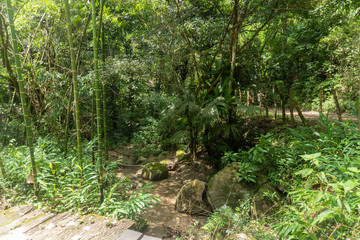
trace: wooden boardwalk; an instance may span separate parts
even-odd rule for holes
[[[145,236],[141,233],[131,230],[135,225],[133,221],[127,219],[123,219],[118,221],[114,219],[107,219],[101,216],[95,215],[86,215],[82,216],[71,212],[65,212],[60,214],[46,213],[41,210],[36,210],[31,206],[20,206],[0,211],[0,240],[86,240],[141,240],[160,240],[160,238]]]

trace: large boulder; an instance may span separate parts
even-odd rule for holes
[[[180,212],[189,214],[194,215],[201,215],[209,213],[211,210],[206,198],[206,183],[202,181],[198,180],[193,180],[193,181],[186,183],[181,189],[177,195],[177,197],[175,205],[175,209]]]
[[[256,183],[242,181],[238,181],[238,163],[233,163],[226,167],[213,176],[208,183],[207,195],[207,199],[213,210],[217,209],[224,205],[234,208],[240,205],[238,204],[245,201],[248,199],[252,199],[253,206],[252,209],[252,214],[256,216],[263,213],[267,212],[273,205],[263,194],[269,192],[271,193],[266,195],[277,195],[277,191],[268,182],[268,178],[264,175],[260,173],[255,173],[256,177]]]
[[[156,181],[164,179],[168,177],[168,168],[165,164],[157,163],[149,163],[147,164],[146,164],[142,170],[142,171],[141,175],[143,179],[149,180]]]
[[[252,207],[251,212],[252,216],[257,217],[261,217],[261,214],[262,215],[272,211],[276,206],[280,199],[280,196],[277,191],[270,183],[267,182],[260,186],[260,187],[254,195],[253,194],[252,201]]]

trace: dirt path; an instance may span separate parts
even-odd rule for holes
[[[143,216],[147,221],[147,228],[143,231],[145,234],[166,239],[175,239],[174,237],[175,233],[184,235],[192,226],[196,225],[193,231],[199,231],[201,227],[205,224],[207,217],[205,216],[193,216],[177,212],[174,208],[176,200],[177,193],[186,182],[196,179],[208,181],[212,171],[209,167],[200,165],[194,166],[189,166],[183,165],[170,172],[169,170],[169,176],[167,179],[152,182],[154,189],[153,195],[160,197],[160,203],[143,214]],[[127,167],[119,170],[118,176],[121,177],[138,178],[142,167]],[[111,152],[110,155],[112,160],[126,159],[131,162],[131,148],[127,147],[116,152]],[[176,161],[175,154],[171,153],[164,158]]]
[[[304,116],[306,120],[318,120],[318,119],[320,116],[319,112],[315,111],[303,111],[302,113]],[[346,113],[345,113],[341,115],[343,121],[352,120],[350,121],[355,121],[358,119],[353,116]],[[333,120],[338,120],[338,117],[336,113],[329,113],[329,118]],[[281,118],[281,109],[277,109],[277,117],[280,118]],[[290,110],[288,109],[285,111],[287,118],[290,118]],[[273,115],[275,114],[275,110],[276,109],[272,108],[270,110],[269,108],[269,113]],[[297,111],[294,111],[294,117],[298,119],[300,119],[299,115],[298,115]],[[325,115],[327,114],[325,113],[324,113]]]

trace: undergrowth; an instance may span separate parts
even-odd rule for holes
[[[288,129],[280,134],[269,133],[259,138],[259,144],[247,151],[227,152],[221,160],[224,166],[232,162],[241,162],[241,166],[248,166],[239,169],[239,178],[247,182],[256,181],[254,171],[260,171],[267,174],[272,184],[280,190],[286,196],[278,212],[271,216],[265,216],[259,219],[253,219],[247,214],[249,210],[243,208],[244,202],[235,211],[227,206],[215,211],[204,228],[215,237],[218,232],[228,237],[235,232],[244,232],[257,239],[360,239],[360,134],[356,124],[349,122],[333,122],[325,115],[321,114],[318,125],[311,127],[299,127],[295,129]]]
[[[106,170],[107,173],[104,185],[104,201],[100,204],[99,191],[99,186],[97,178],[97,168],[92,164],[91,157],[92,143],[84,144],[84,165],[83,170],[77,163],[76,150],[69,151],[66,158],[57,145],[56,141],[49,138],[39,138],[36,144],[35,151],[38,173],[38,180],[40,187],[38,197],[33,197],[33,186],[29,177],[31,167],[28,148],[24,146],[17,147],[13,141],[2,151],[2,158],[6,172],[6,179],[2,178],[0,180],[1,192],[3,193],[8,204],[12,205],[25,204],[32,204],[40,208],[46,208],[50,211],[57,213],[71,210],[85,214],[88,213],[95,213],[110,217],[123,218],[129,218],[141,222],[145,222],[141,217],[141,213],[158,202],[158,198],[151,194],[152,188],[151,184],[147,184],[139,189],[133,189],[132,184],[128,178],[119,179],[116,176],[117,163],[110,163]],[[83,181],[80,176],[82,171],[83,177]]]

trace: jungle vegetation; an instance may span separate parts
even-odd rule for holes
[[[144,156],[159,154],[163,151],[185,150],[194,163],[204,152],[210,164],[219,169],[234,161],[242,162],[247,165],[246,177],[259,170],[265,172],[275,186],[282,185],[286,199],[276,215],[253,220],[247,213],[248,206],[216,211],[209,219],[207,230],[227,234],[244,231],[258,237],[290,239],[352,239],[360,236],[360,136],[359,132],[360,58],[360,2],[355,0],[147,0],[7,0],[0,3],[0,194],[10,204],[30,203],[59,212],[71,209],[117,217],[129,217],[141,222],[141,212],[157,202],[149,184],[132,193],[129,181],[117,179],[113,173],[118,166],[108,159],[108,150],[131,144]],[[294,120],[293,111],[300,114],[302,110],[320,111],[322,117],[318,121]],[[346,112],[355,116],[353,121],[341,121],[341,115]],[[337,119],[330,120],[328,112],[338,113]],[[291,110],[291,118],[284,116],[285,107]],[[270,228],[254,232],[261,225]],[[261,108],[259,104],[257,94],[261,94]],[[272,127],[263,124],[270,121]]]

